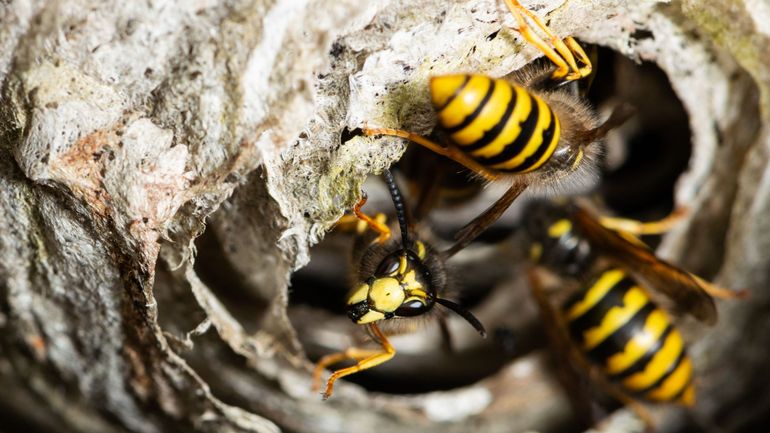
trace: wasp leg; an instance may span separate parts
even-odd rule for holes
[[[387,128],[371,128],[365,127],[361,129],[366,136],[382,135],[393,136],[406,139],[422,146],[436,153],[446,157],[460,164],[489,181],[493,181],[497,179],[498,175],[490,171],[458,149],[452,146],[446,147],[440,145],[420,135],[406,131]]]
[[[361,234],[367,227],[378,234],[376,241],[381,244],[386,242],[391,237],[391,232],[387,225],[384,222],[384,214],[378,214],[373,218],[365,214],[360,208],[367,202],[367,197],[366,193],[362,191],[362,198],[354,205],[353,210],[355,216],[361,222],[366,224],[356,230]]]
[[[396,351],[375,323],[368,325],[370,331],[377,339],[378,343],[382,346],[382,350],[371,350],[367,349],[351,348],[344,352],[329,355],[321,359],[316,366],[313,377],[313,389],[318,389],[318,384],[320,384],[320,375],[327,366],[346,359],[353,359],[358,362],[353,366],[334,371],[327,381],[326,387],[323,396],[324,400],[328,399],[333,393],[334,383],[341,378],[376,366],[388,361],[395,355]]]
[[[354,215],[350,214],[347,214],[340,217],[334,225],[334,229],[344,232],[352,232],[357,231],[358,224],[362,221]]]
[[[600,217],[599,220],[604,227],[614,231],[632,234],[637,236],[662,234],[670,230],[686,216],[688,212],[686,208],[677,208],[669,215],[657,221],[644,222],[631,219],[612,217]]]
[[[640,403],[627,395],[608,382],[602,377],[597,374],[594,380],[601,388],[611,396],[621,402],[625,406],[629,408],[645,425],[645,431],[650,432],[655,432],[656,430],[652,415],[648,409]]]
[[[592,67],[590,60],[580,45],[571,37],[561,40],[550,30],[540,18],[525,8],[516,0],[505,0],[506,5],[517,20],[519,27],[519,31],[526,40],[537,48],[558,67],[551,77],[555,79],[564,79],[568,81],[576,80],[587,76],[591,73]],[[536,34],[526,22],[524,16],[530,18],[546,35],[554,48],[549,47],[541,37]],[[584,66],[578,68],[575,55]]]
[[[581,377],[575,367],[588,372],[591,367],[574,345],[566,332],[567,327],[562,318],[555,310],[543,289],[543,285],[536,269],[531,269],[528,274],[531,290],[538,307],[547,338],[553,349],[553,355],[558,364],[557,376],[559,381],[566,391],[575,414],[587,427],[593,424],[592,410],[588,393],[581,383]]]

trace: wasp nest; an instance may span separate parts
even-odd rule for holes
[[[343,346],[352,324],[310,302],[289,305],[291,274],[310,262],[310,247],[322,240],[339,216],[358,199],[364,178],[395,163],[405,148],[401,141],[367,139],[350,132],[367,123],[428,133],[434,123],[426,83],[431,74],[472,71],[501,77],[533,61],[540,53],[522,40],[501,0],[447,1],[260,0],[191,2],[133,2],[10,0],[0,5],[0,73],[2,88],[0,111],[0,378],[2,423],[53,431],[116,432],[202,431],[299,432],[378,431],[575,431],[566,398],[546,364],[542,341],[523,356],[500,356],[460,335],[451,366],[430,364],[442,356],[421,337],[403,342],[405,363],[382,372],[414,387],[342,384],[329,402],[310,391],[310,359],[318,339]],[[770,139],[769,132],[770,10],[761,2],[539,0],[524,3],[562,37],[570,35],[615,52],[618,57],[655,63],[665,74],[688,117],[692,154],[676,184],[676,202],[689,208],[687,220],[664,239],[658,253],[725,286],[750,288],[750,300],[722,304],[717,327],[699,333],[693,348],[700,398],[694,412],[663,408],[654,414],[664,432],[699,424],[706,431],[763,425],[768,409],[766,368],[770,274]],[[295,279],[298,289],[332,305],[348,280],[338,255],[318,253],[312,269]],[[511,322],[515,294],[498,290],[496,298],[476,300],[481,315]],[[531,311],[520,311],[524,328],[514,346],[540,332]],[[604,425],[618,432],[640,427],[622,410]],[[654,107],[654,92],[645,93],[645,84],[619,80],[619,87],[640,91]],[[433,369],[452,380],[424,386],[417,382]],[[513,279],[500,253],[497,270],[485,276]],[[622,182],[643,182],[652,169]],[[663,122],[658,137],[670,136]]]

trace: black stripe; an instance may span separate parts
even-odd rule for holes
[[[460,145],[464,152],[471,152],[480,149],[484,147],[496,139],[507,123],[514,110],[516,103],[517,93],[514,87],[506,83],[511,88],[511,97],[508,103],[505,111],[499,121],[490,129],[484,132],[483,136],[479,140],[467,145]]]
[[[465,79],[463,83],[455,89],[454,93],[453,93],[441,107],[436,109],[437,113],[441,111],[449,105],[462,91],[470,80],[471,79],[471,75],[465,75]]]
[[[604,365],[609,357],[624,350],[627,343],[636,335],[644,330],[644,325],[649,315],[656,310],[656,306],[652,302],[648,302],[640,309],[624,324],[600,343],[588,352],[588,357],[600,365]]]
[[[506,144],[503,149],[499,154],[488,158],[482,157],[472,157],[483,166],[488,166],[505,162],[519,155],[529,142],[537,124],[539,112],[539,105],[533,97],[528,94],[532,108],[529,115],[520,125],[521,130],[517,137],[510,143]]]
[[[655,382],[646,388],[642,390],[633,392],[636,395],[643,396],[648,393],[656,389],[662,385],[664,381],[670,377],[683,361],[687,358],[687,354],[683,345],[680,353],[675,362],[670,365],[668,370]]]
[[[653,346],[649,348],[647,352],[624,371],[609,376],[610,380],[619,381],[637,373],[643,372],[655,355],[663,346],[665,341],[674,329],[673,325],[670,322]]]
[[[518,172],[523,172],[535,165],[542,157],[549,148],[556,129],[556,120],[553,113],[550,109],[551,113],[551,121],[548,127],[542,133],[542,142],[536,151],[528,157],[517,167],[507,170],[503,170],[501,171]]]
[[[485,77],[489,82],[490,84],[487,92],[474,111],[463,120],[460,124],[450,128],[446,128],[446,132],[450,134],[460,131],[466,127],[475,120],[486,105],[491,97],[494,91],[495,87],[495,80]]]
[[[634,286],[634,281],[627,277],[624,277],[609,290],[598,302],[582,315],[569,323],[569,330],[574,340],[581,343],[585,341],[583,333],[588,330],[599,326],[609,310],[614,307],[624,307],[623,298],[630,288]],[[587,294],[587,290],[583,294]]]

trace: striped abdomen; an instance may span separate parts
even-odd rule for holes
[[[587,290],[581,293],[565,306],[565,316],[572,339],[592,362],[600,366],[609,379],[614,381],[632,395],[652,401],[665,402],[677,402],[687,405],[694,404],[694,387],[692,381],[692,362],[687,354],[681,334],[673,326],[666,313],[654,304],[645,291],[640,287],[620,269],[612,269],[602,273]]]
[[[526,89],[502,80],[480,75],[448,75],[431,78],[431,93],[439,124],[458,147],[485,167],[504,172],[520,173],[535,170],[544,164],[554,152],[560,136],[560,122],[549,106],[538,97],[529,93]]]

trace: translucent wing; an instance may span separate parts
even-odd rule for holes
[[[697,279],[685,271],[657,257],[647,248],[629,241],[625,239],[615,232],[604,227],[586,210],[576,207],[572,217],[580,233],[585,237],[608,258],[626,267],[629,271],[638,275],[652,286],[651,288],[665,295],[686,311],[699,320],[712,325],[717,320],[717,313],[714,301]]]

